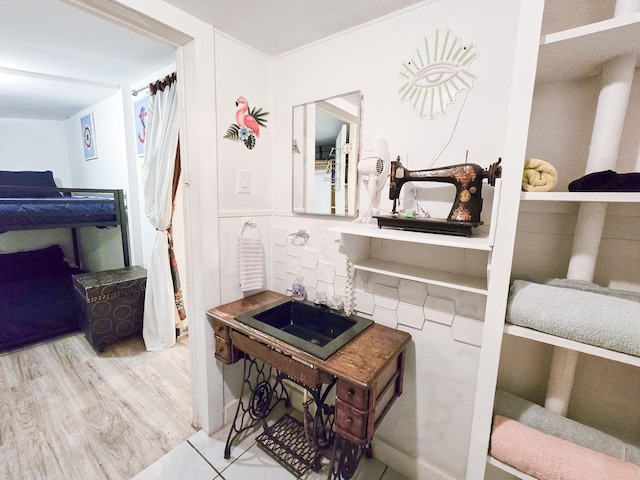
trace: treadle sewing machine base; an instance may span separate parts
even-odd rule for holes
[[[249,430],[262,425],[263,431],[257,438],[259,446],[295,475],[300,476],[309,469],[317,471],[321,470],[323,457],[329,459],[328,480],[348,480],[352,478],[363,455],[371,456],[371,441],[377,428],[398,396],[402,393],[405,351],[410,338],[409,334],[376,324],[369,328],[326,360],[322,360],[235,320],[236,316],[281,299],[283,295],[268,291],[209,310],[207,314],[214,326],[216,347],[215,357],[227,365],[244,359],[244,370],[242,391],[234,419],[231,425],[225,448],[225,458],[229,458],[233,442]],[[279,403],[290,406],[290,399],[284,384],[285,380],[298,384],[309,393],[310,399],[303,405],[302,422],[287,414],[267,429],[267,419]],[[326,400],[335,389],[335,405],[329,405]],[[376,356],[367,355],[373,348],[378,352]]]
[[[286,413],[282,418],[256,438],[259,447],[270,455],[288,470],[296,476],[301,476],[310,468],[315,471],[319,471],[319,459],[317,453],[308,440],[304,424]]]

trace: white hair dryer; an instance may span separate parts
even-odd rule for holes
[[[390,169],[390,158],[388,144],[385,138],[373,138],[371,139],[366,139],[363,143],[361,158],[358,164],[358,172],[367,188],[369,200],[369,205],[367,209],[361,212],[360,221],[371,221],[374,210],[378,207],[380,193],[386,182]]]

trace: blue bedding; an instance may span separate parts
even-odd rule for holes
[[[47,198],[0,198],[0,231],[7,230],[12,230],[37,226],[57,224],[61,226],[81,224],[85,223],[94,225],[103,222],[114,225],[117,219],[113,199],[97,197],[65,197],[59,196]]]

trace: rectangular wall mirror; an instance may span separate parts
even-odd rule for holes
[[[360,91],[356,91],[293,107],[293,132],[292,140],[293,162],[293,213],[347,216],[357,216],[357,163],[360,151],[360,133],[361,105],[362,101]]]

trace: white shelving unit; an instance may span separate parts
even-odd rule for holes
[[[617,56],[630,53],[636,54],[640,53],[640,13],[635,13],[555,33],[544,35],[541,39],[536,78],[536,83],[545,83],[598,75],[604,62]]]
[[[621,203],[640,203],[640,193],[630,192],[522,192],[521,197],[521,201],[550,202],[577,202],[581,203],[588,202]]]
[[[511,466],[500,461],[492,457],[488,456],[487,459],[487,463],[488,463],[508,473],[509,473],[517,478],[524,480],[537,480],[536,478],[526,474],[516,469]]]
[[[386,275],[396,277],[402,279],[411,280],[428,284],[437,285],[455,289],[484,295],[488,294],[486,278],[476,277],[468,275],[457,274],[441,270],[429,269],[412,265],[408,265],[371,258],[368,258],[354,264],[354,268],[358,270]]]
[[[378,228],[377,224],[363,223],[349,223],[328,229],[341,233],[343,245],[353,263],[355,270],[385,275],[484,295],[488,295],[488,278],[491,267],[491,253],[495,239],[495,228],[499,207],[502,182],[497,178],[492,197],[493,201],[489,225],[483,225],[473,228],[470,237],[409,231],[385,228]],[[483,276],[479,276],[453,272],[449,270],[429,268],[403,262],[400,257],[392,260],[376,258],[371,253],[373,249],[370,244],[372,239],[413,244],[484,252],[488,252],[485,272]]]
[[[630,355],[574,341],[515,325],[506,324],[503,331],[507,334],[532,340],[538,342],[549,344],[603,358],[606,358],[618,362],[640,367],[640,357]]]
[[[490,234],[490,228],[486,226],[479,226],[472,231],[472,236],[468,237],[398,230],[386,228],[378,228],[377,225],[365,223],[350,223],[331,228],[328,230],[338,232],[353,236],[369,238],[375,238],[427,245],[431,245],[456,248],[461,248],[486,251],[490,251],[492,247],[492,240]]]
[[[596,75],[600,73],[605,62],[620,55],[640,55],[640,12],[625,14],[614,18],[542,36],[541,40],[536,79],[537,84],[561,81]],[[505,324],[503,334],[559,347],[568,351],[584,353],[624,364],[640,367],[640,358],[562,338],[514,325]],[[640,203],[640,193],[603,192],[523,192],[520,201],[542,205],[537,202],[593,203]],[[488,463],[518,478],[531,479],[532,477],[488,455]],[[533,205],[526,205],[529,210]]]
[[[471,237],[464,237],[380,228],[372,224],[346,224],[329,229],[341,233],[343,245],[353,263],[353,268],[358,271],[374,273],[429,284],[442,286],[450,288],[484,295],[488,295],[487,276],[482,277],[425,267],[412,264],[403,263],[402,259],[392,260],[381,259],[372,256],[371,239],[380,239],[380,240],[458,249],[465,249],[490,252],[492,248],[490,238],[490,228],[481,226],[476,229]]]

